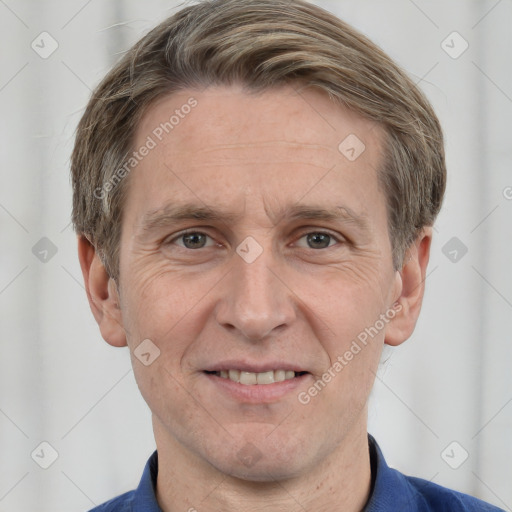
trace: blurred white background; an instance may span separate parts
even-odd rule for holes
[[[113,349],[102,340],[87,303],[77,258],[75,236],[70,225],[71,193],[69,181],[69,162],[74,130],[93,88],[123,52],[155,24],[174,12],[179,2],[158,0],[134,1],[78,0],[58,1],[0,0],[0,67],[1,148],[0,229],[2,240],[0,275],[1,348],[0,371],[0,512],[57,512],[84,511],[137,485],[146,460],[154,449],[150,415],[134,381],[127,349]],[[446,133],[449,177],[445,207],[437,223],[423,313],[413,338],[399,348],[388,350],[371,397],[370,431],[377,438],[390,465],[406,472],[477,496],[512,511],[512,275],[510,271],[512,242],[512,143],[510,132],[512,113],[512,2],[508,0],[327,0],[315,2],[351,23],[384,48],[423,88],[439,115]],[[52,461],[53,449],[59,456],[47,470],[39,466]],[[43,254],[38,242],[54,249]]]

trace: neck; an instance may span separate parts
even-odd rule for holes
[[[157,499],[163,512],[189,511],[214,512],[221,510],[228,512],[243,510],[255,511],[264,509],[268,512],[295,511],[302,511],[320,512],[337,509],[347,512],[358,512],[362,510],[369,497],[371,483],[371,473],[366,425],[359,425],[350,431],[331,454],[314,467],[305,468],[300,474],[287,479],[260,481],[245,480],[225,474],[203,459],[192,453],[177,441],[167,437],[162,425],[154,421],[155,435],[158,449],[159,465],[157,483]]]

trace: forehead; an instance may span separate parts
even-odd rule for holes
[[[212,150],[214,145],[219,149],[234,149],[233,144],[243,144],[247,149],[252,145],[279,140],[292,144],[296,142],[296,152],[305,147],[339,156],[339,144],[349,133],[360,137],[368,145],[379,146],[383,133],[381,126],[330,100],[325,92],[314,88],[302,89],[297,86],[285,85],[257,92],[244,88],[240,85],[226,86],[212,86],[203,90],[181,90],[163,97],[151,105],[142,117],[136,132],[136,141],[141,142],[146,135],[152,135],[159,145],[173,144],[175,150],[179,148],[184,152],[193,149]],[[202,138],[207,138],[208,148]],[[190,138],[192,129],[195,137]]]
[[[301,195],[315,201],[328,201],[331,194],[352,195],[350,208],[361,211],[378,198],[371,196],[379,193],[377,175],[382,156],[383,131],[380,126],[333,102],[322,91],[285,86],[256,93],[245,90],[240,86],[217,86],[201,90],[183,90],[161,98],[148,109],[137,128],[134,147],[152,146],[130,176],[129,196],[133,206],[142,210],[154,210],[169,201],[169,195],[178,191],[187,197],[187,204],[194,195],[199,202],[215,204],[233,202],[246,209],[248,200],[264,202],[265,210],[282,210],[284,200],[296,202]],[[177,194],[173,199],[179,203],[180,199]]]

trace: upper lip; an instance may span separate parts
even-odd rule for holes
[[[228,360],[212,364],[205,368],[204,371],[214,372],[224,370],[237,370],[255,373],[261,373],[273,370],[289,370],[297,372],[307,372],[302,365],[294,363],[279,361],[253,362],[241,360]]]

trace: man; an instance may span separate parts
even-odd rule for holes
[[[397,346],[411,335],[420,311],[434,221],[442,203],[446,176],[441,128],[428,102],[410,80],[379,48],[334,16],[301,0],[220,0],[188,6],[154,29],[130,50],[97,88],[79,125],[72,159],[73,219],[78,236],[79,256],[90,305],[104,339],[113,346],[129,346],[137,383],[152,412],[157,451],[148,462],[138,489],[94,509],[99,511],[340,510],[347,511],[499,510],[468,496],[389,469],[375,440],[367,434],[367,403],[384,343]]]

